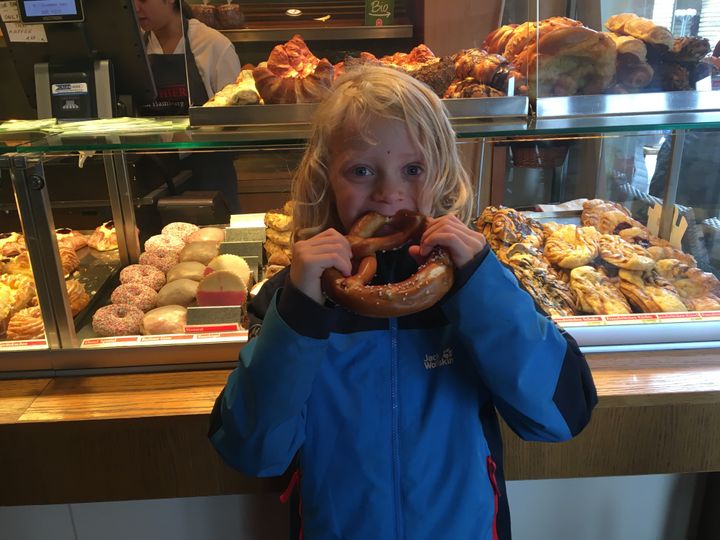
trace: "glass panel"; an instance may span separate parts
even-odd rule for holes
[[[494,143],[489,204],[477,222],[498,256],[515,274],[544,310],[581,337],[581,344],[605,345],[678,341],[705,341],[717,338],[720,315],[720,227],[720,164],[713,150],[720,141],[720,130],[679,133],[662,130],[628,134],[555,137],[540,139],[522,138],[496,139]],[[522,217],[500,218],[497,209],[500,205],[523,211]],[[608,327],[605,333],[588,337],[588,325]],[[617,330],[616,325],[642,321],[644,327]],[[534,219],[541,225],[522,228],[518,221]],[[699,325],[677,327],[690,319]],[[679,160],[673,168],[673,147]],[[583,321],[577,316],[600,315]],[[662,211],[667,203],[671,211]]]
[[[686,0],[609,0],[600,2],[539,2],[536,32],[527,48],[511,60],[519,67],[527,64],[530,80],[530,95],[539,97],[683,91],[709,91],[718,85],[718,73],[707,59],[720,38],[720,21],[716,3]]]
[[[115,162],[115,175],[119,186],[127,182],[129,200],[120,200],[122,220],[112,224],[120,239],[124,234],[127,245],[109,253],[113,262],[101,276],[91,265],[103,254],[91,252],[92,257],[82,259],[78,274],[97,277],[91,288],[91,301],[84,315],[76,320],[78,343],[84,348],[155,346],[170,344],[211,345],[230,341],[242,342],[246,339],[245,304],[249,289],[266,275],[272,252],[278,250],[286,256],[289,252],[289,231],[278,231],[271,249],[265,241],[264,212],[271,209],[281,212],[289,197],[291,176],[301,156],[302,148],[283,150],[245,150],[180,153],[172,152],[152,152],[105,155]],[[101,169],[89,173],[83,185],[104,183],[103,160],[97,158]],[[196,355],[191,361],[219,361],[217,357]],[[67,162],[76,172],[77,159]],[[121,262],[123,249],[128,253],[127,261]],[[127,173],[120,169],[124,158]]]
[[[30,264],[30,260],[9,172],[3,169],[0,173],[0,352],[17,351],[25,352],[38,349],[47,349],[47,343],[44,329],[43,314],[35,289],[35,278]],[[6,369],[4,362],[0,367],[0,371]],[[16,366],[9,369],[24,369]],[[11,359],[6,356],[2,358]]]

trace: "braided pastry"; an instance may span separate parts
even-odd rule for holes
[[[530,245],[522,243],[515,243],[505,252],[505,260],[519,282],[526,291],[530,294],[541,309],[550,316],[570,316],[574,314],[575,308],[575,298],[569,286],[563,282],[543,259],[539,250]]]
[[[632,244],[624,240],[620,236],[605,234],[601,234],[598,240],[598,247],[601,258],[607,262],[619,268],[642,271],[651,269],[655,266],[655,262],[645,249],[638,245]]]
[[[576,295],[578,306],[584,313],[599,314],[624,314],[631,313],[631,309],[625,297],[613,281],[600,271],[590,266],[579,266],[570,271],[570,288]]]
[[[593,227],[577,227],[573,225],[563,225],[548,238],[543,252],[550,262],[562,268],[573,268],[589,264],[598,254],[598,239],[599,235]]]

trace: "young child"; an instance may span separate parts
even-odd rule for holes
[[[346,73],[318,109],[310,141],[294,181],[293,196],[295,200],[293,264],[264,285],[250,307],[253,339],[242,349],[241,357],[212,413],[211,441],[228,464],[251,476],[281,476],[296,456],[300,474],[303,539],[486,539],[511,537],[503,473],[501,440],[495,409],[522,439],[538,441],[565,441],[580,432],[588,422],[597,398],[589,369],[575,342],[536,310],[531,299],[491,253],[482,235],[466,227],[471,211],[471,187],[458,158],[455,136],[440,100],[428,88],[407,75],[387,68],[369,67]],[[396,282],[410,276],[434,245],[445,247],[455,264],[455,285],[439,303],[421,313],[383,320],[356,315],[323,299],[320,279],[324,270],[334,266],[346,275],[351,273],[351,250],[344,234],[358,217],[372,210],[388,216],[403,208],[427,214],[429,223],[419,245],[378,254],[377,283]]]

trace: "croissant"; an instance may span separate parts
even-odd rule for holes
[[[253,76],[258,92],[266,104],[300,103],[320,102],[328,93],[333,81],[334,70],[332,64],[326,59],[320,60],[311,53],[305,43],[299,35],[295,35],[292,39],[283,45],[277,45],[271,52],[267,62],[260,63],[253,71]]]
[[[608,30],[618,34],[631,36],[654,45],[664,45],[669,49],[673,47],[674,41],[673,35],[667,28],[657,25],[650,20],[639,16],[633,13],[622,13],[611,16],[606,22],[605,25]]]

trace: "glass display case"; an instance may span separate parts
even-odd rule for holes
[[[713,86],[717,73],[712,49],[699,58],[701,29],[707,28],[707,39],[716,39],[706,17],[686,26],[671,16],[665,56],[640,37],[615,31],[622,39],[607,35],[612,16],[632,12],[648,20],[647,33],[661,25],[659,1],[635,10],[630,2],[577,4],[571,14],[564,3],[499,2],[500,25],[452,56],[437,56],[422,49],[423,25],[395,56],[367,55],[364,38],[356,38],[354,53],[334,58],[334,69],[346,69],[351,57],[404,69],[434,87],[438,80],[420,75],[428,67],[435,76],[448,66],[454,71],[437,90],[451,116],[465,164],[475,182],[476,216],[472,225],[485,233],[496,253],[546,313],[575,336],[586,351],[717,347],[720,343],[720,202],[720,181],[715,151],[720,131],[720,101]],[[57,126],[43,131],[40,138],[8,144],[2,162],[6,208],[20,208],[14,223],[8,210],[2,232],[24,232],[33,267],[41,268],[46,341],[51,369],[116,367],[233,362],[247,337],[244,321],[246,299],[268,274],[289,263],[289,181],[304,146],[315,104],[278,102],[264,98],[256,104],[192,107],[188,118],[104,121]],[[645,44],[647,61],[667,62],[673,47],[693,43],[693,73],[698,73],[692,88],[620,87],[621,61],[628,60],[615,42],[631,43],[630,38]],[[613,61],[602,65],[590,48],[553,54],[541,46],[556,32],[570,40],[590,36],[614,52]],[[228,194],[219,186],[196,186],[197,169],[211,166],[233,171],[239,195]],[[583,228],[593,249],[582,265],[563,261],[562,253],[573,248],[563,236]],[[230,305],[213,305],[217,286],[232,293]],[[88,298],[81,309],[69,283],[79,282]],[[406,3],[407,14],[423,19],[416,3]],[[227,283],[210,285],[221,272],[231,273]],[[250,27],[228,30],[241,40]],[[279,45],[286,38],[263,29]],[[29,352],[16,343],[15,359]],[[601,83],[596,79],[599,67],[607,68]],[[513,234],[514,225],[533,234]],[[96,247],[79,245],[96,237]],[[511,43],[518,50],[502,57]],[[5,268],[18,262],[8,256]]]

